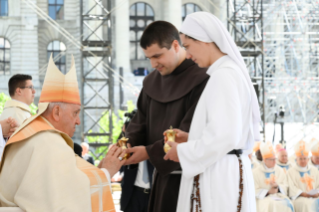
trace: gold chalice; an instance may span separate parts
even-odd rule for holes
[[[117,146],[122,148],[122,150],[126,150],[127,148],[127,142],[129,139],[130,138],[123,137],[118,141]],[[124,159],[128,159],[130,156],[130,154],[126,153],[123,158]]]
[[[166,131],[167,141],[168,143],[168,141],[173,142],[175,142],[175,132],[172,127],[172,125],[169,130]],[[172,148],[166,143],[165,143],[164,148],[164,152],[166,153]]]

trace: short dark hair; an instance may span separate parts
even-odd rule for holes
[[[23,74],[15,74],[17,75],[13,75],[9,80],[8,85],[9,90],[9,94],[11,97],[14,96],[15,92],[17,88],[21,88],[25,86],[27,80],[32,80],[32,76]]]
[[[164,48],[170,49],[172,44],[174,40],[178,41],[179,45],[181,45],[181,43],[178,31],[174,25],[168,22],[164,21],[155,21],[146,27],[140,40],[140,46],[144,49],[145,49],[153,44],[158,44],[160,48]]]
[[[257,150],[255,153],[257,160],[262,161],[263,159],[262,155],[260,150]]]

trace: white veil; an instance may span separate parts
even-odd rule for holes
[[[216,17],[212,14],[207,12],[196,12],[187,16],[181,27],[181,31],[182,33],[200,41],[208,43],[214,42],[220,49],[224,53],[228,55],[240,68],[249,86],[251,95],[251,96],[253,127],[254,141],[260,141],[260,133],[259,128],[260,120],[260,115],[259,106],[256,93],[251,81],[243,59],[233,39],[221,21]]]

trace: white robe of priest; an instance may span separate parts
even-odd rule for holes
[[[242,211],[248,212],[252,212],[256,211],[254,182],[251,167],[251,163],[248,156],[252,151],[254,143],[253,126],[251,102],[251,96],[248,84],[236,63],[230,57],[226,55],[217,60],[214,64],[211,65],[207,72],[211,76],[202,94],[196,108],[193,118],[189,134],[188,142],[177,145],[178,156],[183,171],[179,195],[177,212],[181,212],[190,211],[192,188],[193,190],[193,180],[196,175],[200,174],[200,192],[202,212],[219,212],[223,211],[232,212],[236,212],[239,195],[239,164],[237,156],[226,154],[234,149],[242,149],[243,153],[241,157],[243,164],[243,180],[244,188],[242,202]]]
[[[286,174],[287,172],[292,166],[291,162],[289,161],[285,164],[280,162],[277,158],[276,163],[277,165],[283,169]]]
[[[313,163],[311,157],[309,159],[308,165],[312,166],[318,169],[319,171],[319,165]]]
[[[287,173],[289,189],[289,196],[293,201],[296,212],[319,212],[319,198],[312,198],[300,197],[301,192],[308,192],[314,189],[319,189],[319,172],[316,168],[312,166],[308,166],[304,168],[297,166],[299,165],[295,165],[290,169],[289,169]]]
[[[0,120],[3,120],[10,117],[15,119],[17,122],[19,126],[27,119],[31,117],[31,110],[28,105],[22,102],[12,99],[13,100],[8,100],[5,104],[3,111],[0,117]]]
[[[283,169],[276,165],[273,169],[266,168],[264,163],[263,163],[253,170],[253,173],[255,185],[255,192],[257,200],[256,199],[257,211],[260,212],[292,212],[294,211],[292,202],[288,199],[288,183],[286,175],[283,170]],[[266,196],[270,188],[270,181],[275,181],[279,187],[278,193]]]
[[[82,159],[76,156],[73,150],[73,143],[71,139],[64,137],[59,133],[53,130],[52,126],[44,117],[39,117],[37,122],[34,127],[29,127],[23,134],[33,133],[37,130],[35,127],[42,128],[42,122],[52,127],[52,130],[40,130],[33,136],[21,142],[15,143],[6,147],[5,158],[3,165],[0,169],[0,207],[19,207],[23,210],[28,212],[35,211],[43,212],[74,211],[79,212],[106,211],[115,212],[113,202],[110,191],[111,191],[110,183],[104,184],[93,166]],[[103,169],[107,181],[110,182],[110,176],[107,170]],[[90,174],[94,178],[91,182],[89,178]],[[84,170],[88,170],[89,175],[85,174]],[[102,190],[103,186],[107,189]],[[97,185],[92,182],[98,182]],[[101,199],[98,201],[92,201]]]

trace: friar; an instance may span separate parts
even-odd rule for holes
[[[126,134],[132,147],[128,149],[128,152],[133,153],[131,157],[125,164],[135,164],[147,160],[155,167],[149,204],[148,211],[155,212],[176,212],[182,170],[179,163],[171,161],[165,161],[163,158],[165,154],[163,149],[164,143],[163,134],[166,129],[171,126],[181,129],[188,132],[196,105],[209,77],[206,73],[207,68],[199,68],[192,60],[186,59],[186,52],[181,46],[179,34],[178,30],[170,23],[163,21],[155,21],[146,28],[141,38],[140,44],[144,52],[146,57],[150,60],[152,67],[156,69],[147,76],[143,82],[143,88],[139,96],[137,107],[137,112],[126,130]],[[138,169],[142,169],[141,164]]]

